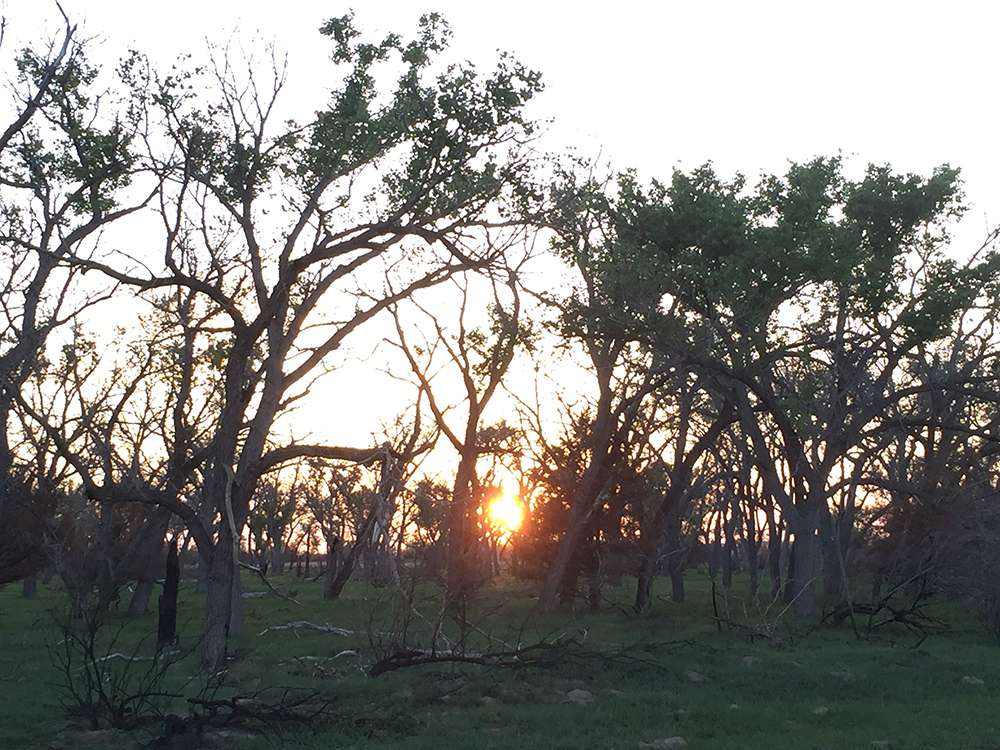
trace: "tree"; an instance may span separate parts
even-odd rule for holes
[[[581,547],[588,525],[604,504],[608,490],[621,463],[635,420],[649,397],[667,375],[668,366],[653,362],[650,349],[643,347],[635,325],[635,295],[641,295],[649,286],[642,281],[643,268],[619,264],[609,251],[613,237],[607,202],[594,182],[579,186],[571,184],[561,190],[566,196],[557,201],[558,208],[552,220],[560,232],[554,247],[577,272],[579,281],[566,300],[544,294],[543,299],[559,313],[558,331],[566,340],[583,346],[596,382],[597,395],[586,414],[581,416],[583,460],[578,481],[572,482],[563,500],[568,511],[557,549],[535,607],[536,612],[546,614],[554,608],[561,591],[574,590],[581,560]]]
[[[908,361],[921,349],[949,337],[955,320],[994,282],[1000,263],[991,251],[963,268],[942,255],[948,221],[961,213],[957,170],[941,166],[930,178],[894,174],[889,167],[871,166],[859,182],[844,179],[839,158],[792,165],[784,177],[767,177],[751,192],[742,177],[726,183],[708,165],[688,175],[677,172],[668,186],[654,184],[647,195],[626,175],[614,205],[615,231],[609,253],[644,279],[630,302],[659,355],[712,383],[712,391],[734,408],[746,453],[762,481],[764,495],[776,505],[791,537],[788,595],[799,613],[810,617],[816,610],[814,582],[822,576],[822,546],[831,544],[831,498],[851,481],[853,459],[874,430],[913,395],[901,375]]]
[[[437,427],[459,457],[448,513],[448,609],[462,612],[464,604],[481,578],[489,549],[485,546],[484,489],[477,469],[480,458],[487,450],[483,434],[484,413],[497,391],[519,347],[532,345],[530,327],[522,317],[517,275],[514,269],[508,268],[490,280],[492,302],[489,308],[490,328],[469,327],[469,288],[463,282],[458,283],[459,304],[453,333],[449,331],[435,314],[413,302],[428,322],[433,334],[424,336],[419,345],[410,343],[397,306],[393,308],[399,347],[409,364],[422,397],[426,398]],[[461,387],[449,382],[443,389],[433,381],[453,374]],[[449,403],[440,391],[460,393],[460,404]],[[447,417],[457,407],[462,408],[457,419]]]
[[[129,190],[135,176],[144,169],[135,156],[134,141],[141,136],[145,125],[141,107],[129,107],[110,116],[94,89],[99,70],[87,61],[84,43],[78,40],[77,29],[65,15],[62,36],[44,50],[26,49],[18,54],[15,96],[8,124],[0,135],[0,295],[4,327],[0,344],[0,535],[3,531],[8,494],[12,487],[14,456],[8,441],[12,415],[22,387],[31,376],[51,334],[85,309],[107,297],[108,290],[92,287],[83,293],[79,270],[69,266],[70,259],[93,252],[93,240],[105,227],[145,206],[153,193]],[[141,60],[133,55],[120,69],[127,83],[134,83],[132,73],[141,66]]]
[[[200,500],[212,510],[204,518],[189,504],[164,495],[155,499],[181,517],[191,530],[209,573],[203,658],[210,667],[224,663],[239,540],[259,477],[289,461],[309,457],[369,462],[391,454],[392,448],[307,445],[283,438],[279,417],[309,394],[310,380],[348,338],[398,301],[462,273],[489,268],[502,259],[479,231],[491,225],[517,222],[533,201],[526,144],[533,130],[522,114],[522,107],[540,88],[538,75],[504,58],[493,75],[482,76],[469,65],[450,66],[430,81],[433,60],[446,44],[449,29],[437,15],[423,17],[418,38],[408,43],[394,34],[377,43],[362,42],[350,16],[330,20],[321,30],[334,42],[333,61],[349,68],[341,86],[309,125],[273,129],[274,112],[283,81],[279,70],[265,87],[257,72],[241,81],[225,52],[212,61],[213,100],[200,93],[197,79],[176,75],[161,80],[155,100],[173,150],[158,161],[167,181],[160,206],[165,235],[162,272],[152,273],[75,256],[77,267],[98,270],[145,293],[168,288],[194,294],[215,322],[211,334],[220,338],[220,406],[203,454],[188,453],[184,465],[196,462],[202,477]],[[381,97],[377,84],[382,68],[403,70],[393,92]]]

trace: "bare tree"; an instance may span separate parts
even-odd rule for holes
[[[411,299],[410,306],[421,313],[432,333],[424,333],[419,343],[412,343],[398,305],[392,309],[396,325],[398,346],[407,359],[421,394],[426,398],[438,428],[459,456],[448,514],[448,590],[449,609],[460,610],[474,588],[484,560],[484,539],[483,490],[476,465],[486,449],[481,435],[484,412],[500,386],[519,346],[531,344],[530,328],[522,318],[516,271],[510,268],[505,277],[490,279],[489,328],[469,327],[470,286],[456,280],[460,301],[452,327],[445,324],[439,316]],[[446,395],[452,388],[461,395],[460,402]],[[459,413],[455,418],[448,415],[457,409]],[[418,331],[426,329],[418,324]]]
[[[277,446],[279,417],[309,394],[311,380],[349,337],[398,301],[462,273],[494,266],[501,254],[482,239],[481,227],[508,223],[534,199],[526,178],[530,160],[524,149],[532,129],[521,117],[521,106],[540,88],[537,75],[504,59],[493,76],[481,76],[463,65],[451,68],[431,84],[425,82],[430,62],[447,40],[447,29],[437,16],[427,16],[418,39],[406,44],[395,34],[378,43],[361,42],[349,16],[329,21],[322,30],[334,40],[334,61],[350,68],[340,88],[309,126],[271,130],[283,78],[276,64],[273,78],[265,83],[257,71],[242,79],[225,51],[214,58],[211,81],[216,97],[211,103],[195,96],[191,78],[164,78],[156,98],[174,151],[161,160],[169,181],[160,206],[165,236],[162,273],[74,256],[75,263],[143,291],[189,289],[219,318],[215,330],[223,348],[218,378],[222,390],[217,417],[203,455],[188,454],[183,463],[196,462],[203,477],[199,494],[213,511],[204,518],[190,505],[163,494],[155,499],[185,520],[208,567],[204,649],[205,663],[217,667],[225,658],[239,539],[258,478],[288,461],[310,457],[366,462],[391,459],[391,448],[343,448],[287,442]],[[376,86],[378,68],[395,60],[404,68],[395,90],[383,97]]]
[[[137,103],[128,110],[109,113],[95,90],[98,69],[89,64],[75,25],[63,14],[63,34],[42,50],[26,49],[17,54],[18,75],[8,124],[0,135],[0,252],[5,260],[0,265],[0,307],[5,332],[0,337],[0,532],[3,526],[14,458],[8,439],[12,413],[22,387],[31,375],[53,331],[108,295],[108,289],[91,286],[85,291],[77,270],[68,265],[69,259],[93,252],[93,241],[105,227],[143,207],[153,196],[129,187],[144,167],[136,158],[134,143],[145,129],[140,79],[131,74],[141,69],[142,61],[135,55],[123,64],[128,95],[135,94]]]

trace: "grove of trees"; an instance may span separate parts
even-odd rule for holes
[[[136,52],[102,74],[70,20],[51,46],[19,51],[0,139],[0,414],[0,584],[57,574],[77,607],[107,608],[134,583],[129,612],[141,616],[163,573],[168,547],[177,544],[205,594],[203,661],[212,668],[225,662],[229,636],[241,629],[240,567],[279,574],[292,557],[312,559],[334,598],[353,574],[395,586],[403,572],[441,581],[456,617],[479,586],[501,569],[539,580],[538,614],[582,595],[599,608],[602,587],[632,581],[637,613],[654,612],[653,580],[668,574],[674,600],[684,599],[684,570],[703,565],[728,590],[735,572],[747,573],[754,594],[788,603],[803,618],[914,617],[928,594],[962,598],[1000,628],[997,481],[1000,420],[1000,262],[993,233],[977,248],[952,247],[948,230],[964,211],[959,171],[946,165],[923,177],[876,164],[852,179],[841,157],[819,158],[757,181],[719,175],[710,164],[646,185],[630,171],[600,180],[596,165],[549,157],[524,107],[543,90],[541,76],[506,56],[485,72],[468,63],[447,63],[447,23],[429,14],[411,41],[395,34],[369,42],[348,15],[325,23],[336,80],[327,97],[287,120],[281,59],[248,60],[232,49],[211,49],[203,65],[158,71]],[[525,518],[514,531],[490,521],[490,502],[515,489]],[[362,444],[335,444],[297,420],[321,410],[334,434],[369,434]]]

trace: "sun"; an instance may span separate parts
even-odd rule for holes
[[[514,532],[520,525],[523,518],[523,511],[520,504],[515,497],[505,494],[492,503],[490,507],[490,516],[494,526],[498,527],[508,532]]]

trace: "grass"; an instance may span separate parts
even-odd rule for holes
[[[1000,687],[1000,648],[969,614],[951,606],[940,608],[948,626],[922,640],[903,630],[886,630],[876,639],[857,641],[849,627],[827,628],[781,620],[778,629],[787,645],[780,647],[765,639],[750,640],[744,630],[716,626],[707,579],[692,573],[687,603],[672,604],[659,589],[653,614],[642,618],[628,612],[632,589],[607,589],[608,601],[600,613],[567,607],[544,621],[524,626],[535,584],[505,579],[481,593],[470,617],[493,637],[526,643],[543,636],[575,641],[578,655],[559,666],[512,671],[453,664],[409,668],[371,678],[364,673],[374,660],[373,649],[398,637],[398,617],[408,610],[394,609],[388,591],[352,582],[339,602],[321,599],[321,584],[286,577],[275,582],[279,589],[297,588],[296,603],[271,596],[245,599],[246,632],[232,640],[233,661],[227,690],[248,692],[275,684],[320,690],[335,708],[331,722],[291,734],[232,738],[228,746],[250,750],[288,745],[299,748],[398,748],[403,750],[461,748],[637,749],[660,738],[683,737],[689,748],[727,749],[1000,748],[1000,724],[995,719]],[[59,673],[50,663],[45,643],[55,638],[50,612],[65,605],[65,596],[54,586],[40,587],[36,600],[19,599],[19,586],[0,589],[0,748],[74,748],[95,741],[60,704]],[[201,625],[200,603],[191,583],[184,581],[180,613],[182,645],[195,648]],[[174,666],[170,688],[191,695],[201,682],[194,655]],[[158,727],[131,734],[100,734],[100,750],[133,747],[153,739]],[[138,621],[119,619],[124,643],[155,633],[155,612]],[[358,634],[347,636],[306,629],[265,629],[299,620],[348,628]],[[421,612],[436,613],[436,590],[425,586],[415,592]],[[424,622],[415,620],[412,640],[427,639]],[[185,699],[174,699],[162,708],[183,713]],[[473,631],[469,645],[485,644],[483,633]],[[247,578],[248,590],[264,590],[260,584]],[[735,596],[729,602],[743,612]]]

